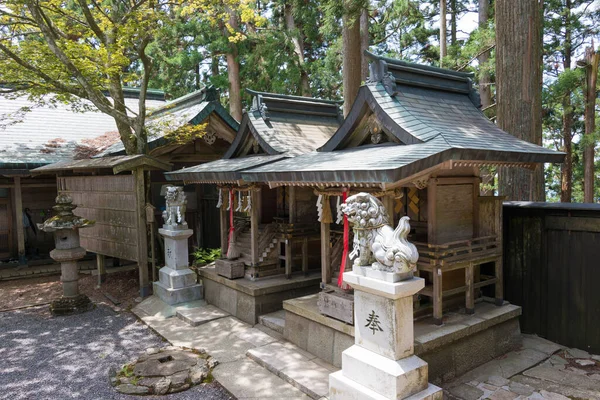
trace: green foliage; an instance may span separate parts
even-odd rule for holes
[[[220,248],[214,249],[196,248],[192,254],[194,261],[194,265],[203,265],[208,264],[218,259],[222,256]]]

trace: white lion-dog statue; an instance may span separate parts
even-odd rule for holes
[[[370,266],[375,270],[404,274],[414,272],[419,255],[415,246],[407,241],[407,237],[410,231],[409,217],[403,216],[395,230],[390,226],[386,210],[382,203],[372,195],[365,192],[350,196],[342,206],[343,213],[347,215],[349,222],[353,224],[354,234],[354,246],[349,258],[354,259],[354,266]]]
[[[167,186],[165,195],[166,203],[166,208],[162,215],[165,225],[186,225],[185,216],[187,200],[182,186]]]

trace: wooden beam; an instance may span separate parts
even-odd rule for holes
[[[437,200],[436,191],[437,193],[437,179],[431,179],[427,188],[427,214],[428,222],[427,220],[428,235],[427,239],[428,243],[437,244],[436,232],[437,230],[436,218]]]
[[[140,295],[143,299],[151,294],[151,289],[149,281],[148,267],[147,232],[145,203],[145,170],[141,167],[134,170],[136,199],[137,229],[137,257],[139,276]]]
[[[296,222],[296,215],[297,211],[296,202],[296,190],[295,186],[289,186],[287,187],[288,193],[288,202],[289,222],[290,224]]]
[[[23,265],[27,264],[26,256],[25,241],[25,235],[23,223],[23,206],[22,202],[21,177],[14,177],[14,183],[15,213],[16,218],[15,218],[17,237],[18,252],[18,256],[19,264]]]
[[[220,233],[221,253],[223,258],[225,258],[227,253],[228,247],[228,217],[226,208],[225,204],[225,200],[229,198],[229,191],[223,188],[221,191],[221,195],[223,200],[222,205],[220,208]]]
[[[466,310],[466,314],[474,314],[474,289],[473,285],[474,281],[474,268],[472,264],[469,264],[465,269],[465,282],[466,290],[465,288]]]
[[[308,274],[308,237],[305,236],[303,239],[302,246],[302,270],[305,276],[309,275]]]
[[[251,232],[251,262],[253,267],[258,263],[259,259],[259,223],[260,225],[259,216],[259,209],[256,205],[259,199],[257,199],[260,195],[259,191],[253,190],[250,191],[252,202],[252,206],[250,214],[251,224],[250,228]]]
[[[479,237],[480,227],[479,202],[480,188],[480,178],[476,176],[473,180],[473,237]]]
[[[291,279],[292,273],[292,239],[290,238],[286,238],[285,241],[285,275],[287,279]]]
[[[442,285],[443,281],[442,276],[442,271],[440,267],[436,267],[433,271],[433,318],[436,325],[442,325],[443,321],[443,309],[442,298],[443,300]]]
[[[330,223],[321,222],[321,269],[322,277],[321,288],[324,289],[327,284],[331,283],[332,279],[331,262],[330,232]]]
[[[394,215],[395,217],[394,206],[395,202],[394,200],[394,196],[389,194],[384,196],[383,197],[382,202],[388,213],[388,215],[389,221],[392,226],[394,226],[394,220],[395,222]]]
[[[98,289],[101,285],[101,283],[105,282],[106,278],[105,256],[101,254],[96,254],[97,267],[98,275]]]
[[[497,306],[502,306],[504,301],[503,296],[503,257],[499,257],[495,262],[495,275],[496,279],[495,288],[495,302]]]

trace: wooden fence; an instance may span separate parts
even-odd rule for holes
[[[504,206],[504,267],[505,299],[522,307],[521,327],[522,333],[533,333],[566,346],[575,347],[600,355],[600,204],[569,204],[506,202]]]
[[[58,190],[62,193],[68,193],[73,199],[73,203],[78,206],[74,213],[78,215],[96,222],[94,226],[80,230],[81,246],[87,250],[95,253],[132,261],[138,261],[138,242],[137,199],[135,189],[134,175],[111,175],[107,176],[58,177]]]

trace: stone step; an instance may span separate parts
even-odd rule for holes
[[[289,383],[313,399],[319,399],[329,395],[329,375],[337,368],[318,359],[313,355],[304,351],[291,343],[285,343],[277,342],[260,347],[248,350],[246,355],[260,365]]]
[[[275,312],[259,316],[259,323],[264,326],[277,332],[283,335],[285,326],[285,310],[280,310]]]
[[[212,305],[206,305],[201,307],[177,310],[176,316],[183,321],[192,326],[197,326],[211,321],[229,316],[230,314]]]

